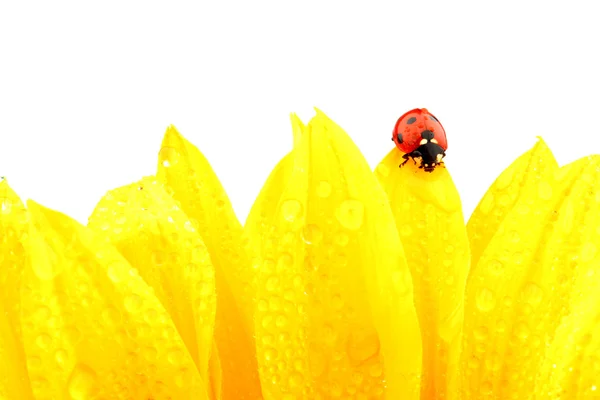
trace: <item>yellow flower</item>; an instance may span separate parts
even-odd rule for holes
[[[85,227],[63,214],[29,201],[26,208],[4,180],[0,183],[0,399],[392,399],[600,399],[600,189],[600,157],[587,157],[560,168],[542,140],[499,175],[465,226],[460,200],[447,169],[424,173],[409,163],[399,170],[402,155],[394,148],[373,172],[344,131],[320,111],[306,126],[293,114],[294,148],[272,171],[242,229],[222,187],[204,156],[172,127],[168,129],[161,147],[156,175],[108,192],[99,202]]]

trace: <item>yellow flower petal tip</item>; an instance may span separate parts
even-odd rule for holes
[[[197,147],[192,144],[171,126],[166,131],[159,154],[157,177],[166,187],[185,214],[193,221],[210,254],[216,277],[217,304],[215,334],[219,358],[228,362],[221,362],[222,370],[222,398],[236,398],[257,399],[261,398],[261,390],[259,381],[253,331],[254,327],[253,319],[255,300],[253,257],[245,245],[242,228],[234,212],[228,197],[218,178],[207,160]]]
[[[319,110],[305,127],[294,115],[292,124],[296,138],[293,151],[278,164],[269,177],[249,215],[245,229],[261,260],[257,277],[256,336],[264,399],[301,398],[388,398],[417,399],[419,394],[419,377],[421,373],[421,346],[420,333],[413,302],[411,279],[386,198],[361,154],[345,132]]]
[[[148,285],[115,248],[73,219],[30,200],[27,204],[31,219],[26,247],[28,263],[23,271],[20,300],[21,334],[34,398],[63,398],[67,393],[70,398],[116,398],[124,394],[132,398],[150,398],[158,394],[184,399],[207,399],[207,384],[197,372],[195,364],[169,315]]]
[[[468,371],[465,383],[465,394],[475,398],[483,389],[499,398],[530,398],[532,393],[572,399],[594,398],[592,388],[598,378],[598,368],[592,354],[598,351],[598,345],[591,340],[592,333],[598,329],[597,308],[600,290],[600,280],[597,267],[600,261],[599,243],[600,207],[598,188],[600,184],[600,156],[583,158],[534,180],[524,188],[505,216],[483,252],[467,286],[465,308],[465,340],[461,362],[463,371]],[[529,386],[521,384],[530,377],[536,377]]]
[[[430,174],[410,162],[401,167],[402,153],[394,147],[375,169],[375,175],[387,194],[399,234],[403,244],[415,287],[415,302],[423,335],[423,376],[421,398],[456,398],[460,384],[458,370],[463,319],[464,290],[470,265],[470,253],[459,194],[447,169],[438,167]]]
[[[476,268],[482,253],[504,219],[527,187],[534,185],[555,173],[558,167],[557,163],[552,153],[542,138],[538,137],[537,143],[528,151],[515,160],[507,169],[503,171],[487,191],[472,214],[467,224],[467,229],[471,246],[473,268]]]
[[[177,328],[204,381],[209,382],[209,359],[213,344],[213,334],[215,317],[216,301],[214,270],[208,251],[194,224],[182,211],[160,183],[153,177],[147,177],[138,182],[113,190],[103,197],[90,217],[88,226],[98,234],[107,238],[123,255],[153,289],[155,294],[172,317]]]

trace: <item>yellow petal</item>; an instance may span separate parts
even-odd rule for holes
[[[246,231],[257,246],[262,261],[257,280],[257,301],[256,321],[257,351],[265,399],[354,398],[418,399],[421,357],[420,334],[412,298],[412,283],[386,198],[361,154],[342,129],[319,111],[306,128],[294,115],[295,146],[293,152],[282,161],[269,178],[249,216]]]
[[[552,153],[543,140],[540,138],[534,147],[515,160],[507,169],[502,172],[485,194],[471,216],[467,224],[467,232],[470,240],[472,267],[471,274],[476,267],[481,255],[506,216],[520,197],[527,186],[537,184],[544,178],[552,175],[558,167]]]
[[[598,265],[596,250],[600,194],[597,188],[600,183],[600,176],[596,171],[600,165],[600,157],[582,159],[527,187],[506,216],[481,256],[478,266],[469,279],[466,292],[464,349],[461,362],[465,376],[465,398],[482,398],[486,394],[493,393],[496,398],[530,399],[535,394],[544,398],[547,392],[532,389],[546,353],[547,343],[552,343],[557,328],[563,317],[570,314],[582,295],[581,288],[589,269]],[[596,295],[599,286],[594,287]]]
[[[222,367],[223,399],[257,399],[262,398],[258,376],[253,331],[252,313],[254,301],[253,276],[251,258],[242,242],[242,229],[235,215],[225,192],[207,160],[198,149],[181,136],[172,125],[166,132],[159,155],[158,178],[170,187],[173,196],[180,204],[184,212],[192,219],[209,251],[215,269],[217,296],[215,335]]]
[[[597,277],[600,276],[600,270],[597,257],[594,257],[593,278],[593,284],[586,285],[594,291],[588,291],[584,299],[575,306],[571,313],[562,319],[552,343],[548,349],[536,380],[536,393],[542,394],[537,398],[600,399],[600,334],[600,311],[598,307],[600,303],[600,285]]]
[[[459,384],[458,368],[463,318],[464,290],[469,268],[470,254],[459,195],[446,168],[438,168],[430,174],[409,163],[402,168],[398,168],[403,159],[400,151],[393,149],[377,167],[375,173],[388,196],[415,286],[415,302],[423,335],[423,376],[421,397],[425,399],[443,398],[450,399],[456,398]]]
[[[22,242],[25,232],[27,214],[21,201],[3,178],[0,183],[0,399],[32,399],[33,396],[26,367],[25,355],[20,334],[20,320],[19,316],[21,276],[25,260]]]
[[[154,178],[148,177],[139,182],[110,191],[100,201],[89,220],[89,227],[110,241],[153,289],[155,294],[170,315],[178,330],[204,381],[210,382],[208,374],[209,358],[212,349],[216,301],[214,270],[208,252],[194,225],[177,205],[173,199]],[[154,321],[158,315],[153,310],[146,318],[148,322]]]
[[[78,399],[101,398],[122,398],[143,399],[154,398],[207,399],[206,386],[196,369],[195,365],[168,314],[151,289],[115,248],[69,217],[29,201],[28,206],[31,216],[29,238],[26,246],[30,258],[23,277],[21,303],[22,332],[30,379],[35,398],[65,398]]]

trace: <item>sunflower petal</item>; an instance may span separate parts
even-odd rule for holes
[[[554,340],[548,349],[536,382],[536,393],[543,393],[549,398],[590,399],[600,398],[600,335],[600,311],[597,306],[600,302],[600,283],[597,278],[600,274],[600,270],[597,257],[594,257],[593,268],[587,270],[588,279],[592,277],[593,284],[587,283],[587,288],[593,288],[593,291],[588,291],[583,301],[577,304],[569,315],[565,316],[557,330]],[[573,293],[580,293],[576,289]]]
[[[467,286],[465,312],[465,337],[463,355],[461,360],[465,373],[466,398],[480,398],[492,392],[499,398],[529,399],[533,396],[532,386],[546,354],[546,345],[554,342],[555,334],[562,318],[572,313],[582,293],[577,288],[585,288],[588,269],[597,266],[588,262],[597,260],[596,252],[599,200],[597,188],[600,183],[600,175],[596,171],[600,166],[600,156],[580,160],[558,170],[551,177],[544,177],[537,183],[527,187],[507,215],[481,256],[478,267],[471,276]],[[565,341],[554,343],[558,346],[566,345]],[[593,288],[597,295],[598,285]]]
[[[402,153],[394,148],[376,168],[375,174],[388,196],[399,233],[405,249],[415,288],[415,302],[423,335],[423,369],[424,373],[421,394],[422,398],[455,398],[458,391],[458,368],[463,318],[464,290],[469,268],[470,254],[459,195],[446,168],[437,168],[433,173],[426,173],[410,163],[399,169]]]
[[[207,389],[168,314],[148,286],[116,249],[69,217],[29,201],[27,205],[31,216],[29,237],[27,247],[29,262],[23,276],[21,303],[22,332],[30,379],[36,398],[63,398],[68,395],[72,399],[103,398],[154,398],[207,399]]]
[[[30,382],[26,367],[25,355],[20,334],[20,320],[19,316],[21,276],[24,266],[24,252],[22,242],[27,224],[27,216],[26,211],[21,201],[4,179],[0,179],[0,317],[0,399],[33,399]]]
[[[294,149],[272,173],[250,213],[245,230],[258,248],[262,263],[258,271],[256,324],[257,350],[265,399],[352,397],[402,399],[418,399],[421,358],[420,334],[412,298],[412,283],[385,195],[377,183],[362,155],[344,132],[321,112],[305,128],[296,116],[292,117],[295,139]]]
[[[207,249],[192,223],[171,197],[152,176],[138,182],[111,191],[101,199],[89,220],[89,227],[114,245],[132,266],[136,268],[147,284],[153,288],[155,294],[169,313],[198,369],[204,381],[209,382],[209,357],[212,349],[216,302],[214,271]],[[146,316],[149,323],[156,318],[156,312]]]
[[[241,226],[234,213],[228,198],[216,175],[201,152],[184,138],[172,126],[167,129],[160,152],[157,177],[169,187],[175,200],[179,202],[186,215],[193,219],[196,227],[210,253],[216,276],[217,304],[215,333],[222,369],[223,399],[259,399],[261,395],[253,334],[253,311],[254,299],[252,259],[243,243]]]
[[[470,239],[472,272],[476,267],[481,255],[506,216],[519,199],[526,187],[538,183],[544,178],[552,175],[559,168],[552,153],[541,137],[540,138],[534,147],[515,160],[507,169],[503,171],[488,190],[472,214],[467,224],[467,232]]]

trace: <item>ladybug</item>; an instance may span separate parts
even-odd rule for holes
[[[425,108],[417,108],[403,114],[397,121],[393,131],[392,139],[400,150],[404,153],[403,157],[404,161],[398,166],[402,168],[411,158],[415,164],[419,163],[419,168],[431,173],[438,166],[443,166],[442,160],[445,156],[445,150],[447,150],[447,140],[445,131],[438,119]]]

